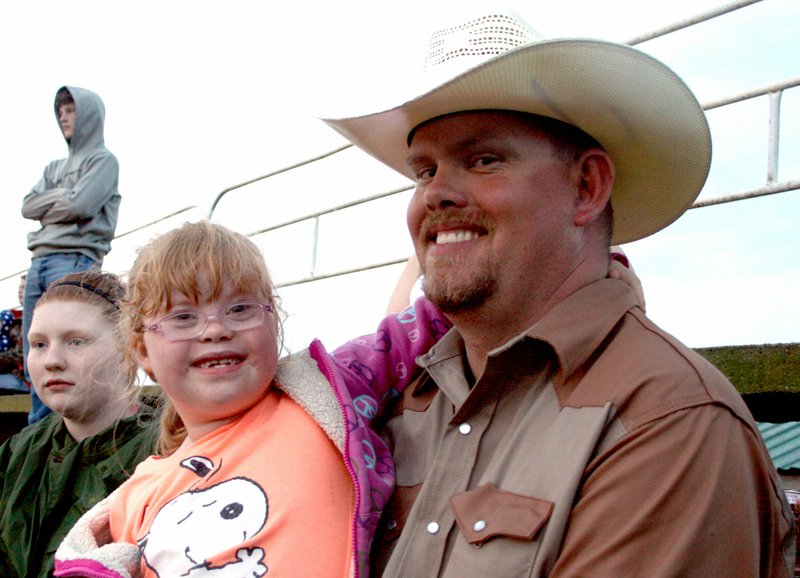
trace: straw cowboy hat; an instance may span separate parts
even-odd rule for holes
[[[673,71],[649,55],[628,46],[592,39],[544,39],[510,13],[476,17],[461,25],[440,30],[432,36],[417,97],[385,112],[347,118],[328,118],[324,121],[360,148],[402,174],[412,177],[406,163],[409,133],[417,126],[435,117],[461,111],[497,109],[526,112],[550,117],[572,124],[595,138],[607,151],[615,163],[617,176],[611,199],[614,212],[613,244],[630,242],[651,235],[676,220],[694,202],[707,177],[711,159],[710,132],[704,112],[689,88]]]

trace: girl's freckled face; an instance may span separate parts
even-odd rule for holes
[[[193,429],[214,423],[220,425],[232,420],[248,410],[264,396],[275,375],[279,353],[277,317],[272,313],[266,313],[263,324],[243,331],[231,331],[212,319],[201,336],[184,341],[171,341],[159,332],[145,332],[143,339],[143,350],[139,352],[140,363],[168,395],[191,435]],[[173,293],[171,309],[143,320],[145,325],[156,323],[165,315],[183,309],[194,309],[207,315],[216,313],[223,307],[241,301],[265,301],[260,296],[233,292],[228,288],[213,302],[200,298],[200,304],[180,293]]]
[[[117,367],[123,362],[113,337],[113,326],[104,317],[101,308],[83,302],[51,300],[36,307],[29,333],[31,347],[28,358],[28,367],[37,393],[43,402],[54,411],[71,420],[89,422],[104,411],[109,400],[120,393],[116,385],[119,379]]]

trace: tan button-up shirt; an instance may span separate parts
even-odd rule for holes
[[[491,353],[484,373],[471,388],[464,372],[463,342],[455,329],[419,361],[426,371],[418,385],[408,389],[385,428],[397,465],[397,488],[375,543],[375,574],[392,577],[501,578],[540,576],[788,576],[793,557],[792,518],[778,477],[756,427],[740,396],[725,378],[705,360],[654,325],[637,306],[630,288],[619,280],[606,279],[584,287],[558,305],[529,330]]]

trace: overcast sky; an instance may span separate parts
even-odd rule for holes
[[[118,235],[189,205],[198,207],[159,227],[206,216],[215,195],[223,189],[341,146],[345,142],[316,117],[344,109],[369,112],[401,102],[420,64],[426,36],[432,25],[470,5],[465,0],[304,2],[187,1],[118,3],[97,0],[66,3],[49,0],[0,4],[4,128],[0,142],[0,185],[9,210],[4,220],[5,246],[0,277],[11,276],[29,265],[24,235],[36,226],[19,215],[21,201],[49,161],[67,154],[52,111],[53,93],[63,84],[96,90],[107,104],[106,144],[120,158],[122,203]],[[800,192],[796,191],[689,212],[666,230],[625,247],[643,281],[650,317],[691,346],[800,342],[800,226]],[[702,104],[800,76],[800,1],[765,0],[726,16],[637,46],[667,63],[683,76]],[[226,196],[214,218],[246,233],[336,205],[407,184],[404,179],[352,148],[328,160]],[[317,335],[333,346],[349,336],[368,332],[382,313],[399,266],[341,279],[286,288],[282,292],[288,314],[288,344],[295,350]],[[562,0],[558,2],[512,2],[508,4],[547,37],[586,36],[622,42],[731,2],[720,0],[608,0],[601,2]],[[322,220],[315,270],[323,273],[407,256],[411,250],[404,224],[405,193],[366,209],[347,212]],[[708,113],[714,140],[713,170],[700,199],[729,195],[765,184],[768,98],[764,97]],[[283,233],[257,236],[278,282],[305,277],[313,267],[311,225],[304,222]],[[800,88],[783,94],[779,181],[800,180]],[[105,267],[121,273],[130,265],[135,249],[160,227],[115,240]],[[15,306],[17,279],[0,280],[0,305]]]

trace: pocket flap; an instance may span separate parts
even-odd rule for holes
[[[470,544],[481,544],[496,536],[502,536],[525,540],[532,540],[550,516],[553,506],[552,502],[506,491],[498,488],[493,484],[489,483],[472,490],[451,496],[450,503],[453,508],[456,520],[462,533]]]

